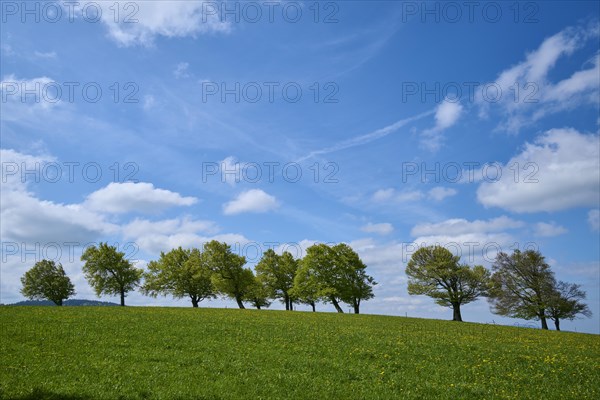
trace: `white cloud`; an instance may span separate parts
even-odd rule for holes
[[[233,186],[237,183],[239,183],[242,178],[242,165],[234,156],[230,156],[222,160],[219,165],[220,169],[221,180]]]
[[[452,102],[445,99],[437,108],[435,114],[435,126],[422,132],[422,137],[420,143],[423,148],[433,152],[438,151],[442,144],[443,138],[442,132],[446,129],[454,125],[458,120],[463,110],[463,106],[457,102]]]
[[[415,237],[414,241],[406,245],[402,250],[403,257],[409,259],[413,252],[422,246],[439,245],[446,247],[455,254],[462,256],[461,261],[472,264],[491,264],[499,251],[510,252],[514,249],[525,247],[526,243],[519,243],[508,231],[525,227],[525,223],[505,216],[501,216],[493,219],[469,221],[465,219],[450,219],[437,223],[423,223],[415,225],[411,231],[411,236]]]
[[[316,156],[330,153],[358,146],[364,145],[370,142],[384,137],[395,132],[401,128],[409,124],[432,114],[435,111],[428,111],[423,113],[400,120],[392,124],[368,133],[363,135],[357,136],[337,143],[329,147],[313,151],[297,159],[296,162],[300,162]]]
[[[435,187],[431,189],[430,189],[428,193],[428,197],[433,200],[438,202],[444,200],[445,198],[453,196],[457,194],[457,192],[455,189],[442,187]]]
[[[189,72],[188,71],[189,67],[189,63],[185,62],[180,62],[177,66],[173,73],[174,73],[174,76],[178,79],[189,78],[190,76]]]
[[[499,95],[497,99],[494,93],[496,89],[477,91],[476,101],[480,108],[480,116],[487,117],[492,107],[497,108],[505,119],[498,128],[517,133],[522,127],[538,120],[547,115],[560,111],[573,108],[582,104],[589,104],[597,106],[600,87],[599,55],[595,55],[590,60],[591,66],[587,69],[574,72],[569,78],[553,83],[549,79],[550,72],[561,58],[572,54],[581,47],[589,39],[597,40],[599,32],[598,22],[595,22],[586,27],[568,28],[544,40],[536,50],[528,54],[524,61],[500,73],[494,82],[489,84],[497,88]],[[486,92],[489,98],[485,98]]]
[[[210,234],[215,234],[219,229],[213,221],[198,220],[194,220],[190,218],[176,218],[153,222],[145,219],[135,219],[122,227],[122,231],[125,238],[131,238],[140,237],[144,235],[151,235],[160,234],[169,235],[177,233],[184,234],[202,232]]]
[[[560,235],[566,233],[567,229],[553,222],[548,223],[540,222],[534,225],[534,235],[540,237],[551,237]]]
[[[10,149],[0,149],[0,156],[2,163],[2,181],[0,193],[0,218],[2,222],[0,226],[0,235],[4,241],[13,240],[25,243],[38,243],[43,246],[48,243],[82,242],[93,240],[102,234],[111,233],[117,231],[117,226],[107,222],[102,215],[84,208],[77,204],[61,204],[40,199],[28,190],[29,183],[19,171],[37,169],[41,171],[46,163],[55,162],[54,158],[50,156],[34,156],[20,153]]]
[[[39,58],[54,59],[57,57],[57,53],[53,51],[51,52],[44,52],[34,51],[34,55]]]
[[[588,216],[587,221],[591,229],[591,230],[596,232],[600,231],[600,210],[596,209],[595,209],[588,211]]]
[[[233,200],[223,205],[223,211],[225,215],[231,215],[248,212],[261,213],[267,212],[275,209],[280,205],[274,196],[268,194],[262,190],[258,189],[252,189],[241,193]]]
[[[156,105],[156,100],[154,96],[152,95],[145,95],[144,98],[143,104],[143,108],[145,111],[149,111],[153,109]]]
[[[109,3],[103,4],[102,21],[107,27],[109,32],[109,37],[116,41],[121,46],[133,46],[137,45],[152,46],[156,38],[160,36],[170,38],[196,37],[201,34],[227,33],[232,29],[228,21],[221,21],[218,9],[219,2],[207,2],[199,0],[173,0],[171,1],[139,1],[132,3],[134,7],[127,10],[121,10],[119,21],[115,22],[114,12],[108,9]],[[125,20],[129,16],[136,21],[127,23]]]
[[[376,202],[408,202],[420,200],[424,197],[423,193],[420,191],[403,191],[399,192],[392,188],[390,188],[377,190],[372,196],[372,200]]]
[[[371,233],[375,233],[381,235],[386,235],[392,232],[394,228],[393,228],[392,224],[388,223],[378,223],[374,224],[372,223],[368,223],[362,227],[360,228],[364,232]]]
[[[15,75],[9,75],[4,77],[0,83],[0,89],[1,99],[3,106],[2,120],[6,121],[23,122],[20,120],[29,118],[40,119],[40,113],[48,113],[57,107],[61,105],[61,93],[57,92],[57,88],[61,86],[50,78],[45,76],[28,79],[17,78]]]
[[[435,118],[436,122],[434,129],[440,130],[449,128],[456,123],[460,116],[462,112],[463,108],[461,104],[456,102],[452,102],[445,100],[440,104],[436,110]]]
[[[500,232],[509,229],[522,228],[525,224],[521,221],[514,220],[506,216],[502,216],[488,220],[479,220],[469,221],[465,219],[450,219],[437,223],[424,223],[414,226],[411,231],[411,236],[438,235],[458,235],[472,233]]]
[[[197,198],[191,197],[183,197],[177,193],[162,189],[154,188],[153,184],[149,183],[136,183],[130,182],[118,183],[114,182],[101,189],[90,194],[86,199],[84,205],[93,210],[111,213],[125,213],[134,211],[150,213],[157,212],[172,206],[188,206],[197,203]]]
[[[218,233],[219,229],[213,221],[196,220],[189,218],[176,218],[167,220],[151,221],[143,219],[136,219],[122,227],[122,233],[124,238],[135,242],[142,250],[152,254],[158,254],[162,251],[166,251],[180,246],[184,248],[200,248],[206,243],[212,240],[225,242],[231,245],[242,245],[250,241],[241,234],[229,233]]]
[[[521,153],[512,158],[502,169],[503,174],[497,181],[481,183],[477,191],[477,198],[485,207],[499,207],[516,212],[556,211],[575,207],[596,205],[600,200],[600,156],[598,135],[580,133],[573,129],[553,129],[540,136],[532,143],[527,143]],[[514,172],[515,166],[519,167],[520,173],[517,180]]]

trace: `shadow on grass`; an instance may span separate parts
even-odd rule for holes
[[[7,397],[0,392],[0,399],[11,400],[91,400],[92,398],[87,396],[71,395],[66,394],[62,393],[57,393],[49,391],[45,389],[34,388],[31,393],[24,395],[13,397]]]
[[[0,393],[0,400],[93,400],[94,398],[89,396],[75,395],[71,395],[53,392],[45,389],[34,388],[31,393],[24,395],[8,397],[1,392]],[[152,397],[150,393],[146,392],[143,392],[134,397],[119,396],[114,398],[120,400],[129,400],[148,399]],[[221,397],[192,396],[194,397],[179,397],[173,399],[175,400],[220,400]]]

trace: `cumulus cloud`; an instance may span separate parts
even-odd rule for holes
[[[210,221],[200,220],[185,217],[183,218],[178,218],[155,221],[143,219],[136,219],[122,227],[122,234],[125,239],[131,240],[137,244],[139,248],[151,254],[158,254],[162,251],[166,251],[180,246],[184,248],[189,248],[193,247],[200,248],[206,243],[212,240],[216,240],[221,242],[225,242],[231,245],[238,245],[246,243],[250,241],[241,234],[229,233],[218,233],[219,229],[214,222]]]
[[[279,203],[275,197],[259,189],[252,189],[241,193],[233,200],[224,204],[223,207],[223,211],[225,215],[232,215],[249,212],[256,213],[264,213],[276,209],[279,205]]]
[[[566,233],[567,229],[559,225],[554,222],[547,223],[543,222],[540,222],[534,225],[534,235],[540,237],[551,237],[560,235]]]
[[[485,220],[450,219],[436,223],[423,223],[415,225],[411,231],[411,236],[415,237],[412,243],[407,244],[403,250],[403,254],[409,258],[412,253],[422,246],[439,245],[446,247],[455,254],[462,256],[462,262],[482,264],[488,264],[492,262],[499,251],[510,252],[515,248],[525,247],[525,243],[519,244],[512,231],[525,227],[525,223],[506,216]]]
[[[442,187],[434,187],[428,191],[428,197],[433,200],[439,202],[444,200],[445,198],[453,196],[457,194],[457,192],[455,189]]]
[[[119,20],[115,22],[114,12],[108,9],[109,3],[103,4],[102,21],[108,29],[109,37],[115,41],[121,46],[152,46],[157,37],[176,38],[190,37],[194,38],[201,34],[230,33],[231,27],[227,21],[221,21],[217,2],[207,2],[200,0],[173,0],[171,1],[138,1],[126,10],[121,10]],[[136,22],[127,22],[127,18]]]
[[[518,165],[521,173],[517,180],[514,174],[504,173],[497,181],[481,183],[477,191],[478,201],[487,207],[499,207],[516,212],[525,212],[556,211],[576,207],[597,205],[600,200],[600,156],[598,135],[581,133],[573,129],[553,129],[541,135],[532,143],[527,143],[522,151],[501,168],[505,172]]]
[[[446,99],[436,108],[435,117],[435,125],[432,127],[422,132],[420,144],[424,148],[430,151],[434,152],[439,150],[442,144],[444,138],[442,134],[444,130],[448,129],[456,123],[462,114],[463,106],[457,102],[451,102]]]
[[[29,124],[33,121],[38,121],[48,117],[57,117],[56,113],[65,105],[61,96],[63,88],[52,79],[46,76],[31,78],[19,78],[12,74],[4,77],[0,82],[0,92],[2,104],[2,120],[22,124]]]
[[[374,224],[372,223],[368,223],[360,228],[364,232],[371,233],[375,233],[381,235],[386,235],[392,232],[394,228],[393,228],[392,224],[388,223],[378,223]]]
[[[136,183],[130,182],[118,183],[114,182],[101,189],[90,194],[86,199],[85,206],[93,210],[117,214],[135,211],[149,213],[157,212],[169,207],[176,206],[189,206],[195,204],[198,200],[193,197],[184,197],[177,193],[167,190],[155,188],[153,184],[149,183]]]
[[[81,242],[93,240],[102,234],[107,234],[117,231],[117,226],[106,221],[102,215],[75,204],[62,204],[39,199],[29,188],[29,182],[19,171],[40,169],[49,162],[56,162],[52,156],[36,156],[24,154],[10,149],[0,149],[0,155],[2,162],[2,190],[0,190],[0,218],[3,222],[0,226],[0,236],[5,240],[13,240],[25,243],[38,243],[42,245],[49,243]]]

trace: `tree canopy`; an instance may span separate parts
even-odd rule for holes
[[[492,286],[489,299],[492,306],[492,311],[496,314],[529,320],[538,318],[541,322],[542,329],[548,329],[547,322],[547,313],[550,306],[555,282],[554,274],[539,251],[531,250],[522,251],[516,250],[510,255],[499,252],[493,265]]]
[[[268,249],[263,255],[261,259],[257,264],[255,268],[256,274],[270,292],[270,296],[282,299],[287,310],[293,310],[293,299],[290,293],[294,283],[294,279],[298,268],[298,261],[294,259],[291,253],[285,252],[281,255],[276,254],[273,249]]]
[[[198,249],[184,249],[180,247],[166,253],[161,252],[159,260],[149,262],[148,271],[144,273],[144,284],[141,289],[143,293],[155,297],[159,294],[166,295],[170,294],[175,298],[189,297],[193,307],[197,307],[202,300],[215,297],[213,285],[211,279],[212,272],[209,266],[207,256]]]
[[[85,262],[83,269],[84,274],[90,285],[95,291],[98,297],[103,294],[114,295],[120,295],[121,306],[125,306],[125,297],[127,293],[135,289],[138,285],[141,279],[143,271],[140,269],[134,268],[130,261],[126,259],[124,252],[119,252],[115,246],[110,246],[106,243],[101,243],[97,246],[87,247],[80,259]]]
[[[563,281],[558,281],[552,289],[550,297],[547,315],[550,319],[554,321],[556,330],[560,331],[560,320],[573,320],[580,314],[590,318],[592,314],[587,305],[581,301],[586,299],[586,293],[581,289],[581,285],[568,283]]]
[[[205,245],[203,250],[206,257],[206,261],[208,266],[212,272],[212,282],[216,291],[221,294],[235,299],[238,306],[241,310],[245,308],[243,301],[253,286],[255,279],[252,270],[243,267],[246,263],[245,257],[236,254],[232,252],[230,246],[223,242],[213,240]]]
[[[462,321],[461,306],[477,300],[480,296],[486,296],[488,292],[490,272],[482,266],[471,267],[460,263],[460,256],[455,256],[447,249],[441,246],[429,246],[418,249],[412,256],[406,267],[406,273],[409,279],[408,286],[408,293],[412,295],[426,295],[433,298],[438,305],[453,308],[453,321]]]
[[[54,261],[45,259],[38,262],[29,270],[25,273],[21,279],[22,287],[21,292],[25,297],[34,300],[39,300],[46,299],[52,301],[58,306],[62,306],[64,300],[75,294],[74,286],[69,279],[60,263],[57,265]]]
[[[373,297],[372,286],[376,284],[371,276],[366,274],[366,267],[355,252],[347,244],[339,244],[332,247],[325,244],[315,244],[307,249],[305,257],[301,261],[294,284],[295,288],[292,293],[307,302],[319,299],[332,303],[337,312],[344,313],[339,302],[345,302],[353,307],[355,313],[359,313],[360,301],[369,299]]]

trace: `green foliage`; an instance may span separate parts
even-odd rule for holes
[[[211,279],[212,272],[208,264],[207,255],[196,249],[184,249],[180,247],[167,253],[161,252],[159,261],[151,261],[148,265],[148,271],[143,275],[145,282],[141,289],[143,293],[155,297],[159,294],[166,295],[170,294],[175,298],[189,297],[193,307],[198,307],[198,303],[205,299],[215,297],[214,291]]]
[[[586,299],[585,291],[581,290],[581,285],[558,281],[555,285],[550,295],[548,310],[547,309],[548,317],[554,321],[556,329],[560,331],[560,320],[573,320],[580,314],[590,318],[592,314],[587,305],[581,301]]]
[[[295,287],[292,293],[304,302],[319,300],[331,302],[339,313],[344,312],[338,302],[344,302],[354,307],[355,313],[359,313],[360,300],[367,300],[373,297],[372,286],[376,284],[372,277],[366,275],[366,267],[355,252],[347,244],[341,244],[331,247],[324,244],[315,244],[307,249],[306,255],[301,262],[294,283]]]
[[[267,249],[261,259],[257,264],[255,268],[256,274],[270,291],[269,297],[281,298],[286,307],[286,311],[292,309],[292,299],[290,295],[290,291],[293,286],[296,273],[298,269],[298,263],[289,252],[285,252],[280,256],[271,249]]]
[[[274,311],[141,307],[0,307],[0,399],[92,399],[96,400],[187,399],[279,399],[302,400],[327,399],[482,399],[600,399],[600,336],[503,326],[386,316]]]
[[[95,291],[99,298],[102,294],[113,295],[120,295],[121,299],[121,305],[125,306],[125,295],[137,287],[141,279],[143,271],[140,269],[134,268],[130,261],[125,258],[125,253],[117,251],[116,247],[110,246],[106,243],[100,243],[98,247],[94,246],[88,247],[81,256],[81,260],[85,262],[83,269],[84,274],[90,285]]]
[[[269,307],[271,303],[269,299],[272,293],[271,288],[269,288],[261,278],[255,276],[254,281],[244,299],[249,302],[258,309]]]
[[[487,295],[490,284],[490,272],[482,266],[471,267],[460,263],[460,256],[455,256],[447,249],[441,246],[429,246],[418,249],[412,256],[407,265],[406,272],[409,279],[408,286],[408,293],[412,295],[426,295],[433,298],[438,305],[453,308],[454,312],[453,320],[462,321],[460,306],[475,301],[480,297]]]
[[[62,306],[62,302],[75,294],[74,286],[65,272],[61,264],[56,265],[54,261],[44,259],[38,262],[29,270],[24,275],[21,279],[22,287],[21,292],[25,297],[34,300],[40,300],[44,299],[52,301],[58,306]]]
[[[534,319],[540,319],[543,329],[547,329],[546,314],[550,304],[555,283],[554,275],[540,252],[532,250],[523,251],[515,250],[511,256],[503,252],[499,253],[493,265],[492,286],[489,299],[493,312],[500,315],[529,320]]]
[[[207,266],[213,272],[212,277],[212,282],[216,291],[221,294],[229,297],[235,299],[239,308],[244,309],[243,301],[252,287],[255,279],[252,270],[243,268],[246,261],[245,257],[233,253],[229,245],[214,240],[204,245],[203,253],[206,257]]]

